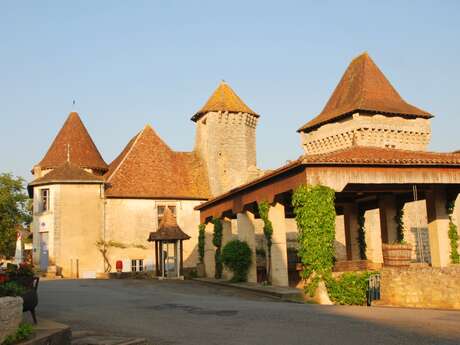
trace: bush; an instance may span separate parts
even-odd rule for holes
[[[233,273],[233,278],[230,280],[233,282],[242,282],[247,281],[247,277],[248,273],[251,263],[251,250],[249,246],[246,242],[238,240],[232,240],[225,245],[222,252],[222,260],[225,266],[229,268]]]
[[[368,280],[371,275],[376,273],[368,272],[359,273],[353,272],[347,272],[337,278],[329,277],[325,281],[329,296],[333,302],[343,305],[365,305],[367,301],[367,294]]]
[[[198,245],[198,252],[200,264],[204,262],[205,250],[205,229],[206,225],[204,224],[199,224],[199,228]]]
[[[26,291],[26,288],[24,287],[20,284],[14,281],[10,281],[0,284],[0,297],[4,297],[9,296],[14,297],[23,295]]]
[[[18,328],[15,334],[9,336],[3,341],[1,345],[11,345],[16,344],[22,341],[29,339],[31,335],[32,335],[34,330],[32,325],[26,323],[22,323]]]

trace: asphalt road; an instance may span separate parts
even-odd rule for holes
[[[57,280],[41,282],[39,288],[40,298],[38,316],[51,319],[71,325],[73,330],[89,330],[115,335],[146,338],[154,345],[184,344],[197,345],[217,344],[222,345],[239,344],[315,345],[332,344],[350,345],[371,344],[414,344],[418,345],[433,344],[460,344],[460,312],[451,311],[384,308],[325,306],[280,302],[229,288],[217,287],[191,281],[96,280]]]

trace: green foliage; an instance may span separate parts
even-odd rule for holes
[[[205,254],[205,229],[206,225],[204,224],[199,224],[198,246],[198,251],[200,264],[201,263],[203,263]]]
[[[263,201],[258,204],[258,208],[259,214],[264,224],[263,229],[267,250],[268,255],[266,257],[266,266],[267,276],[268,282],[271,282],[271,251],[272,243],[273,227],[272,223],[269,218],[268,214],[269,214],[270,205],[267,201]]]
[[[26,288],[19,283],[14,281],[9,281],[4,283],[0,284],[0,297],[4,297],[9,296],[14,297],[23,295],[26,291]]]
[[[368,280],[371,275],[376,273],[366,272],[359,273],[355,272],[346,272],[336,279],[331,276],[325,281],[329,296],[333,302],[343,305],[365,305],[367,301],[367,295],[366,295],[368,284]]]
[[[247,281],[247,277],[251,263],[251,250],[249,246],[246,242],[238,240],[232,240],[227,243],[224,247],[222,253],[222,260],[226,267],[233,272],[233,278],[230,280],[233,282],[242,282]]]
[[[25,181],[19,177],[14,177],[8,173],[0,174],[0,256],[10,257],[14,256],[15,249],[15,245],[17,237],[16,233],[18,227],[24,227],[29,225],[32,220],[32,214],[29,199],[24,187]]]
[[[18,328],[15,334],[9,336],[3,341],[1,345],[13,345],[28,339],[30,338],[34,331],[33,326],[27,323],[22,323]]]
[[[458,242],[459,238],[457,226],[453,220],[453,214],[455,206],[455,199],[449,198],[446,204],[446,210],[448,214],[449,220],[449,225],[448,236],[450,241],[450,245],[451,249],[450,254],[451,263],[456,264],[460,264],[460,255],[458,249]]]
[[[404,208],[403,210],[404,204],[400,202],[397,206],[396,214],[394,219],[397,225],[397,243],[405,243],[404,232],[404,224],[403,220],[404,212]]]
[[[215,278],[217,279],[221,279],[222,277],[222,272],[223,268],[222,264],[221,251],[222,243],[223,229],[221,220],[217,218],[213,218],[212,222],[214,225],[214,229],[212,241],[214,246],[216,247],[215,254]]]
[[[315,186],[306,186],[304,185],[297,188],[294,192],[292,202],[299,232],[298,239],[299,247],[298,254],[304,267],[303,278],[308,280],[306,288],[312,296],[317,287],[320,280],[329,277],[334,263],[334,259],[335,221],[336,217],[334,201],[335,199],[335,194],[333,190],[327,187],[319,185]]]
[[[359,245],[360,256],[361,260],[366,260],[367,258],[366,252],[367,246],[365,239],[365,212],[363,209],[359,209],[358,220],[358,238],[357,238]]]

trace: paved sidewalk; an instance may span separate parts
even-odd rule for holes
[[[222,279],[200,278],[194,278],[193,280],[205,283],[235,288],[249,291],[285,301],[291,301],[298,302],[303,301],[303,294],[302,290],[296,288],[272,286],[246,282],[242,283],[231,283],[226,280]]]

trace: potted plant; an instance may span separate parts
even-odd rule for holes
[[[404,238],[404,228],[403,217],[404,213],[403,209],[403,205],[399,205],[397,209],[396,215],[394,219],[397,225],[397,239],[395,243],[389,244],[382,244],[382,250],[384,265],[392,267],[406,267],[410,265],[411,259],[412,249],[412,245],[407,243]]]

